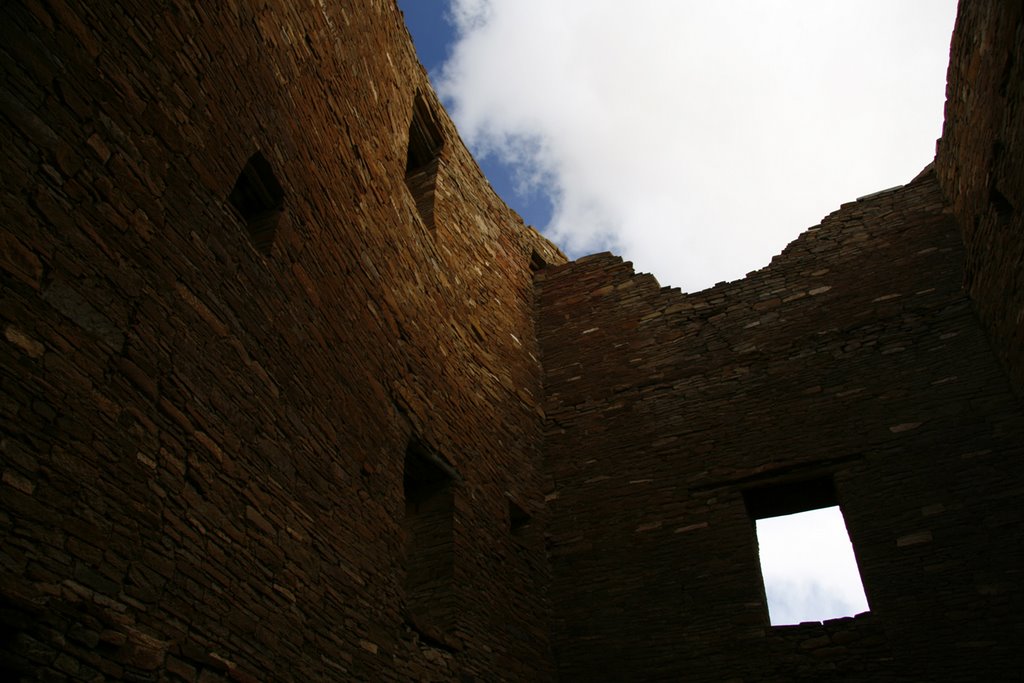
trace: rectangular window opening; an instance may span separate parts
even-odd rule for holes
[[[454,615],[453,583],[454,579],[453,544],[454,486],[449,472],[419,444],[415,442],[408,447],[405,458],[404,477],[406,552],[407,569],[405,583],[406,600],[410,618],[414,626],[422,633],[441,642],[453,625]]]
[[[513,500],[509,497],[508,502],[508,511],[510,532],[514,537],[521,536],[530,523],[531,517],[527,511]]]
[[[747,509],[755,523],[762,575],[771,625],[776,626],[853,616],[869,609],[853,549],[831,477],[825,477],[807,481],[791,482],[744,491]]]
[[[440,155],[444,140],[438,124],[430,108],[421,94],[417,93],[414,101],[412,117],[409,130],[405,182],[414,200],[418,212],[425,225],[429,228],[434,228],[434,209],[437,175],[440,163]]]
[[[270,254],[284,205],[284,192],[269,163],[262,153],[257,151],[249,159],[239,175],[229,197],[229,201],[245,223],[249,237],[255,249],[265,256]]]

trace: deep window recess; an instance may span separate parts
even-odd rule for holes
[[[532,272],[536,272],[546,267],[547,265],[546,261],[540,255],[536,250],[533,250],[531,254],[530,264],[530,268]]]
[[[440,154],[444,141],[437,121],[422,95],[418,93],[415,98],[409,132],[405,181],[414,200],[418,212],[426,226],[430,228],[434,227],[434,209],[437,174],[440,162]]]
[[[453,575],[453,544],[454,482],[448,467],[419,444],[414,442],[407,449],[404,468],[405,521],[407,570],[405,584],[406,602],[413,625],[422,633],[441,641],[454,624]]]
[[[269,163],[258,150],[247,162],[239,176],[229,196],[229,201],[245,222],[249,236],[256,250],[262,254],[270,255],[277,228],[284,207],[284,193]]]
[[[869,610],[853,550],[831,478],[825,477],[807,481],[785,483],[746,491],[744,496],[749,514],[755,522],[762,574],[771,625],[781,625],[851,616]]]
[[[993,185],[990,189],[990,203],[995,211],[997,218],[1004,222],[1010,220],[1014,214],[1014,209],[1012,205],[1003,193],[1002,193]]]
[[[510,531],[513,536],[520,536],[531,521],[530,515],[518,504],[510,498],[508,500],[508,507],[509,525]]]

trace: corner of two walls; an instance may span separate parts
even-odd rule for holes
[[[992,1],[960,2],[950,55],[944,130],[938,148],[936,166],[941,187],[961,228],[966,251],[965,287],[1018,396],[1024,397],[1024,127],[1021,123],[1024,118],[1024,6],[1020,2]]]

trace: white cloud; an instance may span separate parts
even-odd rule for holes
[[[694,291],[763,266],[801,231],[854,197],[908,181],[931,160],[941,128],[945,73],[955,0],[751,1],[686,2],[674,0],[453,0],[451,12],[461,34],[437,84],[463,136],[477,155],[496,154],[518,165],[520,182],[550,193],[556,211],[546,232],[573,255],[611,248],[667,284]]]
[[[868,609],[867,603],[853,551],[841,512],[837,506],[785,516],[757,520],[756,524],[762,573],[765,584],[772,624],[792,624],[804,621],[817,621],[860,613]]]

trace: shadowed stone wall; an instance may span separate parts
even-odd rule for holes
[[[610,255],[598,255],[546,270],[538,278],[541,336],[547,388],[547,453],[555,486],[551,498],[554,640],[563,680],[593,680],[599,674],[617,680],[819,680],[823,677],[881,680],[1003,680],[1019,663],[1016,638],[1024,597],[1016,579],[1024,554],[1019,535],[1024,416],[960,285],[963,255],[956,223],[946,210],[933,173],[928,171],[908,186],[848,204],[800,237],[767,267],[739,281],[687,296],[663,287]],[[871,612],[856,619],[790,628],[769,627],[753,520],[744,503],[744,492],[779,483],[824,478],[833,480],[857,556]]]
[[[1020,9],[1016,3],[970,2],[961,8],[951,61],[947,124],[936,164],[905,187],[846,204],[747,279],[684,296],[605,253],[570,262],[496,198],[434,95],[393,1],[223,3],[17,0],[0,8],[0,278],[0,671],[7,680],[703,680],[1007,680],[1020,674],[1022,470],[1021,348]],[[747,498],[774,485],[826,480],[834,486],[855,546],[871,612],[825,623],[770,628]]]
[[[554,645],[562,680],[1008,680],[1019,675],[1022,619],[1020,515],[1024,421],[1020,402],[1024,255],[1021,228],[1021,8],[1019,3],[980,2],[961,5],[951,58],[945,128],[937,162],[907,186],[848,204],[800,237],[767,267],[739,281],[687,296],[664,288],[611,255],[597,255],[546,271],[539,277],[540,324],[547,399],[547,455],[554,486],[549,498]],[[744,496],[778,485],[824,480],[832,481],[847,522],[871,610],[855,618],[793,627],[770,627],[757,560],[757,540]]]
[[[1008,369],[1019,396],[1024,394],[1024,217],[1024,86],[1024,5],[1019,2],[965,2],[960,4],[951,52],[944,131],[938,148],[937,165],[941,184],[961,226],[966,249],[965,284],[1001,360]]]
[[[508,496],[541,520],[540,370],[533,326],[530,253],[558,263],[563,257],[496,199],[433,94],[393,2],[160,3],[27,1],[4,3],[0,15],[2,174],[0,250],[2,330],[0,546],[3,670],[51,679],[212,680],[485,680],[496,670],[526,681],[551,678],[543,589],[547,576],[542,539],[511,539]],[[441,624],[418,623],[408,609],[405,576],[408,567],[402,463],[412,440],[452,471],[448,597],[458,614]],[[440,136],[429,227],[405,182],[410,124],[418,91]],[[283,193],[283,213],[267,217],[276,207],[275,181]],[[232,204],[254,213],[248,228]]]

